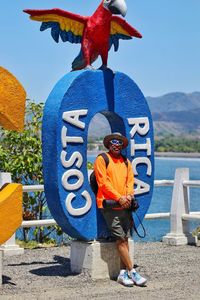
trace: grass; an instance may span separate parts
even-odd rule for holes
[[[48,248],[57,246],[56,242],[52,240],[47,243],[42,243],[42,244],[32,240],[27,242],[19,240],[16,240],[16,243],[21,247],[27,249],[45,248]]]

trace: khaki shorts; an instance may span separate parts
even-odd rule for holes
[[[101,209],[102,214],[106,222],[107,226],[111,233],[111,236],[116,240],[120,240],[120,239],[124,240],[130,237],[131,237],[132,233],[133,222],[132,218],[132,214],[130,210],[121,210],[105,209]]]

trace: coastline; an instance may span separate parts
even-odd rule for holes
[[[172,157],[181,158],[200,158],[200,153],[191,153],[175,152],[155,152],[155,157],[170,157],[174,158]]]
[[[175,152],[155,152],[155,157],[159,157],[176,158],[200,158],[200,153],[198,152],[193,153],[191,152],[192,153]],[[87,154],[92,156],[96,156],[104,151],[88,151]]]

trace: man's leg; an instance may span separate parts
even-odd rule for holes
[[[129,279],[128,271],[131,271],[132,269],[132,262],[130,258],[129,252],[128,239],[121,239],[116,241],[116,244],[118,251],[120,259],[120,268],[121,270],[117,279],[117,282],[126,286],[133,286],[134,283],[132,279],[130,277]]]
[[[108,227],[112,233],[112,234],[116,239],[116,245],[120,258],[121,270],[117,279],[118,282],[126,286],[133,286],[133,283],[140,286],[145,285],[147,280],[138,274],[133,267],[133,263],[131,260],[129,253],[128,236],[130,236],[129,230],[131,229],[132,225],[132,217],[129,211],[106,211],[105,209],[102,213],[106,221]]]
[[[130,272],[133,268],[133,263],[130,258],[129,252],[128,239],[123,240],[121,239],[119,240],[117,240],[116,243],[120,258],[121,264],[121,269],[128,269]]]
[[[117,240],[117,242],[116,243],[120,258],[121,264],[121,270],[125,270],[127,269],[129,271],[130,277],[133,281],[133,283],[139,286],[143,286],[146,284],[147,280],[138,273],[136,271],[133,267],[133,264],[130,258],[129,251],[128,240],[124,240],[120,239],[122,240]],[[122,282],[118,281],[119,282],[125,285],[123,281],[122,280],[120,281]],[[122,278],[120,276],[119,274],[118,280]]]
[[[120,269],[126,269],[126,265],[122,262],[121,257],[120,259]],[[127,240],[125,240],[127,245],[128,252],[129,254],[129,247],[128,238],[125,239]],[[130,257],[130,254],[129,255]]]

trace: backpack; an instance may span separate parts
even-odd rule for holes
[[[90,184],[91,188],[95,195],[97,195],[98,190],[98,186],[95,174],[95,172],[93,171],[90,176]],[[106,153],[102,153],[97,156],[102,156],[105,162],[106,168],[107,169],[109,163],[109,159]],[[128,168],[128,162],[126,157],[122,155],[124,162],[127,168]]]

